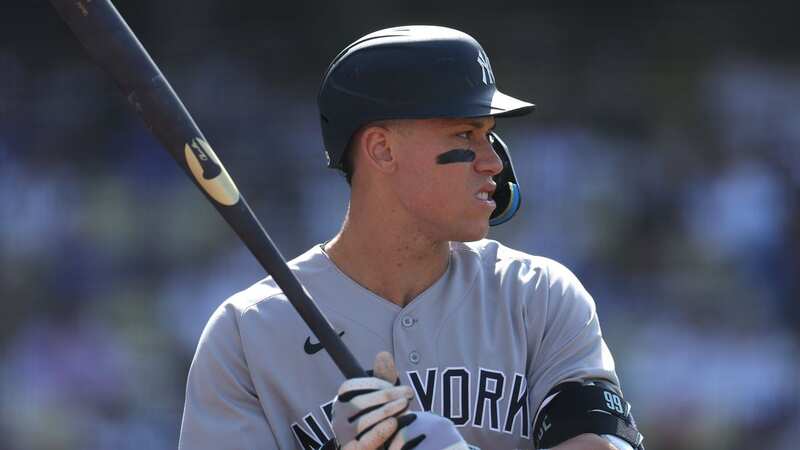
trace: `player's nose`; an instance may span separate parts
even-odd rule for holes
[[[487,139],[482,141],[480,146],[477,150],[477,156],[474,165],[476,171],[493,177],[501,172],[503,168],[503,163],[499,155],[494,150],[490,142]]]

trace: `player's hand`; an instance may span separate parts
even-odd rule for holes
[[[347,379],[341,386],[333,406],[333,428],[335,437],[344,450],[377,450],[398,430],[398,421],[396,417],[408,408],[409,400],[414,397],[413,390],[407,386],[395,386],[398,378],[393,358],[386,352],[381,352],[376,357],[373,369],[374,377]]]
[[[427,412],[412,412],[404,414],[397,418],[399,430],[388,446],[388,450],[469,450],[468,446],[459,433],[451,420],[438,415]]]

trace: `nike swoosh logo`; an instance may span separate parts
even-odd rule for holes
[[[312,344],[310,335],[306,340],[304,344],[304,350],[308,355],[312,355],[318,352],[323,349],[323,344],[319,342],[313,343]],[[345,334],[344,330],[337,334],[341,337]]]

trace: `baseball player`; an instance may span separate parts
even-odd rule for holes
[[[343,171],[352,189],[348,211],[339,234],[292,260],[289,265],[360,362],[372,370],[370,377],[345,380],[270,277],[229,298],[214,312],[202,334],[188,376],[180,449],[419,449],[642,449],[642,437],[622,396],[611,355],[602,338],[594,301],[571,271],[553,260],[522,253],[485,238],[489,227],[509,220],[520,206],[520,194],[508,149],[494,131],[497,118],[530,113],[533,105],[498,92],[489,59],[477,41],[460,31],[436,26],[407,26],[376,31],[347,46],[327,68],[318,99],[328,166]]]

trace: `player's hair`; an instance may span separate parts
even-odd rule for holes
[[[355,168],[354,163],[354,159],[353,155],[355,151],[354,147],[356,141],[355,139],[351,139],[346,148],[342,156],[341,167],[341,171],[342,171],[348,186],[352,186],[352,179]],[[355,137],[358,133],[354,134],[354,138]]]

